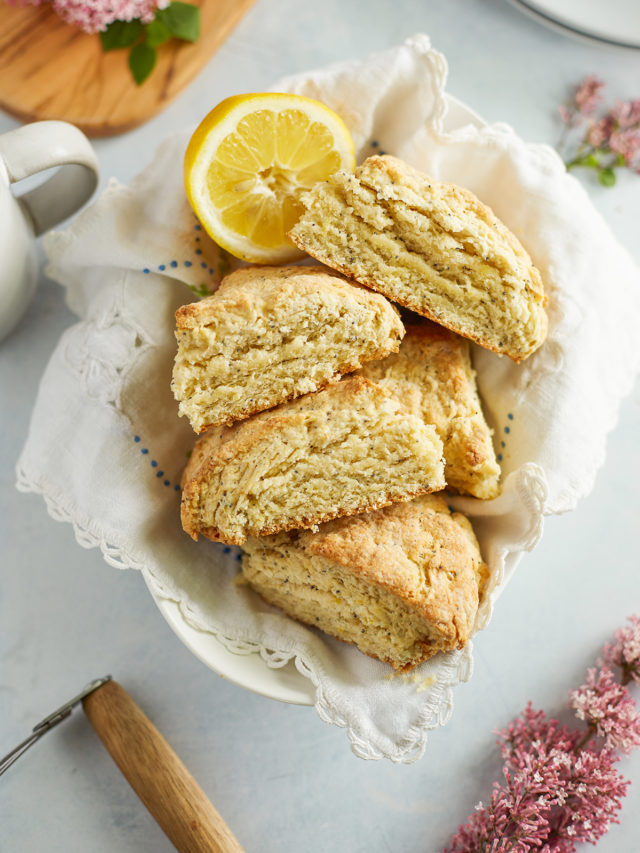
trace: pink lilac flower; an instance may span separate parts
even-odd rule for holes
[[[571,763],[557,781],[563,787],[564,799],[560,808],[554,808],[550,819],[551,829],[546,843],[541,849],[542,853],[573,853],[576,843],[589,842],[594,844],[609,830],[611,823],[619,823],[618,816],[630,782],[622,777],[615,767],[617,757],[608,749],[597,751],[587,748],[570,757]]]
[[[611,115],[607,115],[595,123],[592,123],[587,132],[587,142],[594,148],[599,148],[605,145],[608,141],[615,126],[615,121]]]
[[[444,853],[506,853],[511,850],[520,853],[528,853],[532,850],[539,850],[548,831],[548,827],[540,806],[540,797],[536,796],[535,788],[528,788],[522,774],[513,775],[505,771],[505,785],[500,785],[496,783],[487,808],[480,802],[466,824],[460,827],[456,835],[452,838],[451,847],[446,849]]]
[[[631,625],[617,630],[615,634],[615,642],[612,644],[606,643],[603,650],[603,661],[610,667],[616,666],[621,668],[623,675],[621,683],[625,684],[632,680],[640,685],[640,617],[633,615],[628,621]]]
[[[519,769],[525,766],[525,760],[532,748],[538,754],[547,754],[554,750],[569,753],[573,752],[581,736],[579,731],[570,730],[567,726],[560,725],[556,719],[549,719],[543,710],[535,710],[529,702],[524,711],[504,729],[496,732],[503,757],[507,765],[515,769]]]
[[[612,116],[615,120],[621,129],[625,129],[630,128],[635,125],[640,125],[640,98],[625,102],[618,102],[612,111]]]
[[[606,832],[611,822],[615,820],[628,784],[613,766],[616,760],[612,750],[593,751],[579,747],[583,738],[582,732],[560,725],[556,719],[548,719],[543,711],[535,711],[530,703],[523,713],[498,735],[506,766],[517,770],[524,782],[528,781],[529,793],[536,796],[541,824],[548,827],[541,850],[558,853],[574,850],[578,841],[595,841]]]
[[[566,160],[567,169],[586,167],[595,170],[599,181],[606,186],[613,186],[616,181],[615,168],[625,166],[640,174],[640,99],[619,102],[607,112],[596,115],[598,105],[602,99],[603,82],[594,75],[589,75],[576,89],[572,100],[559,107],[560,116],[566,126],[560,144],[564,148],[570,138],[574,154]],[[581,138],[577,139],[577,128],[580,128]]]
[[[616,823],[629,782],[622,777],[615,766],[618,759],[617,751],[628,752],[640,743],[640,717],[626,687],[616,682],[610,669],[603,665],[600,670],[589,669],[586,684],[571,693],[571,704],[579,718],[587,722],[588,730],[573,730],[528,705],[524,711],[497,735],[504,762],[502,784],[496,782],[487,807],[480,803],[465,825],[460,826],[445,853],[574,853],[581,842],[594,844]],[[616,642],[603,647],[606,663],[622,667],[627,679],[640,681],[640,618],[632,616],[629,626],[616,632]],[[600,745],[596,745],[595,737],[601,738]]]
[[[522,766],[516,772],[504,767],[505,784],[495,784],[489,804],[485,807],[480,803],[466,825],[460,827],[446,853],[505,853],[509,851],[547,853],[574,853],[577,844],[583,842],[595,843],[616,821],[629,783],[621,777],[614,765],[617,759],[611,751],[584,749],[576,753],[553,745],[556,736],[561,744],[566,742],[567,730],[551,719],[545,740],[530,744],[530,751],[525,753],[523,740],[519,762]],[[569,740],[574,741],[578,733],[570,733]]]
[[[153,18],[157,9],[162,9],[168,6],[170,0],[52,0],[51,4],[57,14],[67,22],[80,28],[89,34],[105,30],[109,24],[116,20],[129,21],[136,19],[141,19],[143,23],[149,23]],[[40,5],[44,0],[28,0],[34,5]],[[22,4],[24,0],[8,0],[16,5]]]
[[[584,734],[560,724],[529,704],[519,717],[497,735],[505,763],[503,784],[496,783],[488,805],[479,804],[465,826],[460,827],[446,853],[506,853],[511,850],[520,853],[574,853],[577,844],[583,842],[594,843],[606,833],[611,823],[618,822],[618,814],[629,783],[615,769],[617,758],[611,749],[579,748]]]
[[[109,24],[115,20],[128,21],[140,18],[144,24],[150,22],[153,18],[157,8],[165,8],[168,4],[168,0],[53,0],[52,5],[59,16],[69,23],[79,27],[85,31],[91,33],[105,30]]]
[[[576,88],[572,101],[559,107],[559,111],[562,121],[569,126],[580,124],[584,118],[594,113],[602,98],[601,90],[604,88],[605,84],[594,75],[591,75],[586,77],[580,85]]]
[[[640,160],[640,129],[635,129],[631,128],[624,130],[617,130],[611,133],[609,140],[609,147],[613,152],[621,155],[626,166],[634,166],[636,161]]]
[[[610,669],[604,667],[598,671],[594,669],[588,670],[586,683],[570,693],[570,703],[579,719],[586,721],[597,736],[604,738],[605,748],[629,753],[640,744],[640,716],[627,688],[618,683]]]

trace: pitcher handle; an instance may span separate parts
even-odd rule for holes
[[[91,197],[98,183],[99,173],[97,157],[86,136],[76,126],[60,121],[41,121],[26,125],[0,135],[0,156],[3,160],[11,182],[16,182],[53,167],[62,167],[42,184],[22,195],[19,200],[31,219],[36,237],[72,215]]]

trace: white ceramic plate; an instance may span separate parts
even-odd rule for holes
[[[640,49],[640,0],[574,0],[509,0],[519,9],[543,24],[566,35],[628,49]]]
[[[196,629],[185,620],[177,603],[160,597],[155,594],[145,571],[143,571],[144,578],[157,606],[171,628],[189,650],[212,670],[236,684],[266,697],[289,703],[304,705],[313,705],[315,700],[315,688],[309,679],[298,672],[293,661],[279,668],[269,667],[259,654],[239,654],[230,652],[211,633]],[[450,131],[468,124],[481,125],[485,123],[478,115],[457,99],[447,95],[448,111],[445,120],[445,130]]]

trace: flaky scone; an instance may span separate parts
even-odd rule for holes
[[[178,350],[174,366],[172,387],[179,404],[179,414],[187,416],[196,432],[200,433],[212,426],[231,423],[323,387],[372,359],[379,359],[396,350],[404,332],[397,310],[381,295],[351,284],[328,269],[313,267],[252,267],[238,270],[227,276],[214,294],[198,302],[182,306],[176,313]]]
[[[340,519],[322,525],[317,532],[293,532],[245,542],[242,569],[250,585],[267,601],[294,617],[343,640],[356,644],[361,651],[391,664],[397,671],[410,669],[440,651],[464,647],[473,632],[480,591],[488,575],[473,530],[465,516],[451,512],[440,495],[429,495],[359,516]]]
[[[433,426],[426,426],[421,419],[405,411],[385,390],[362,377],[348,379],[227,428],[215,429],[200,439],[184,472],[181,511],[182,526],[195,540],[200,535],[231,544],[242,544],[248,536],[266,535],[290,529],[309,528],[333,518],[363,512],[444,488],[442,444]]]
[[[449,487],[482,499],[495,498],[499,492],[500,467],[497,463],[490,430],[483,415],[476,385],[475,373],[471,365],[468,341],[442,327],[427,321],[406,326],[406,334],[398,352],[381,361],[372,362],[364,367],[358,374],[382,385],[407,409],[435,427],[444,445],[445,477]]]
[[[338,171],[327,181],[319,183],[302,198],[307,210],[289,234],[294,243],[318,260],[403,305],[498,353],[503,353],[519,363],[542,344],[547,331],[546,301],[540,276],[520,242],[496,216],[469,191],[451,184],[436,182],[393,156],[372,156],[353,173]]]

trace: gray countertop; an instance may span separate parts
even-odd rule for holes
[[[310,852],[437,851],[479,800],[487,800],[501,765],[491,730],[508,722],[529,700],[553,714],[565,714],[568,689],[581,683],[604,642],[632,611],[640,612],[640,574],[635,539],[640,498],[640,386],[625,402],[592,494],[572,514],[547,520],[543,542],[524,559],[498,604],[491,624],[475,641],[475,672],[469,683],[456,688],[454,714],[447,726],[431,734],[424,758],[409,767],[360,760],[351,753],[345,732],[322,722],[311,708],[281,704],[243,690],[205,668],[170,631],[137,572],[111,569],[96,550],[80,549],[69,526],[53,522],[39,497],[16,492],[14,466],[25,439],[40,377],[62,331],[74,322],[59,287],[42,276],[35,299],[20,327],[0,346],[1,453],[0,526],[2,537],[0,617],[0,754],[26,735],[35,723],[92,679],[109,671],[132,693],[188,766],[249,853]],[[284,0],[259,0],[208,65],[168,110],[129,134],[95,143],[104,180],[112,175],[126,182],[148,162],[156,145],[172,130],[195,123],[217,102],[231,93],[266,89],[277,77],[392,46],[415,32],[426,32],[450,62],[449,91],[490,121],[508,121],[525,140],[555,143],[561,131],[555,108],[583,76],[594,71],[608,82],[611,97],[640,97],[640,51],[621,51],[572,41],[533,22],[503,0],[327,0],[315,4]],[[26,755],[0,782],[0,851],[158,852],[173,849],[121,776],[80,710]],[[639,262],[640,177],[630,176],[610,191],[583,176],[593,201]],[[619,764],[624,775],[634,780],[620,819],[597,848],[605,853],[640,851],[640,751]],[[16,124],[0,114],[0,133]]]

